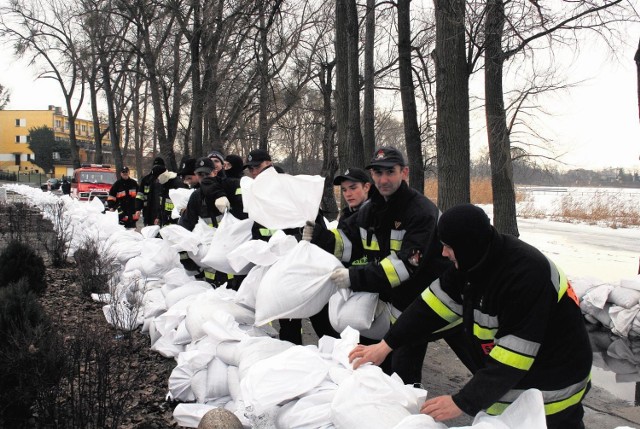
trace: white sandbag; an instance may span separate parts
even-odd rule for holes
[[[359,427],[387,429],[395,426],[408,416],[419,412],[421,405],[426,397],[426,391],[405,385],[397,375],[387,376],[378,366],[366,365],[357,370],[339,385],[332,404],[332,419],[335,426],[340,429]]]
[[[584,295],[583,300],[597,308],[604,308],[609,296],[610,292],[613,290],[614,286],[609,284],[602,284],[591,289]]]
[[[207,369],[206,390],[206,398],[204,402],[222,398],[230,395],[230,392],[228,380],[228,365],[221,361],[220,359],[214,358],[209,364]]]
[[[133,308],[122,302],[114,302],[114,303],[106,305],[102,307],[103,313],[108,323],[120,330],[127,331],[132,331],[142,324],[142,320],[139,319],[139,312],[137,308]]]
[[[325,179],[320,176],[279,174],[272,167],[263,171],[254,179],[243,177],[240,182],[242,193],[244,211],[248,213],[250,219],[270,229],[284,229],[304,226],[306,221],[316,219],[322,197]]]
[[[498,416],[492,416],[482,412],[478,413],[475,418],[471,427],[492,428],[523,429],[535,429],[546,428],[546,420],[542,393],[536,389],[529,389],[524,392]]]
[[[389,330],[391,326],[392,314],[392,310],[395,310],[391,304],[379,301],[376,311],[376,315],[369,329],[364,329],[360,331],[361,336],[371,339],[378,340],[382,340]]]
[[[208,252],[201,262],[206,266],[225,273],[236,274],[246,274],[248,269],[244,272],[236,272],[229,263],[227,256],[230,252],[244,243],[251,240],[251,229],[254,222],[249,219],[239,220],[227,211],[224,215],[214,236],[210,244]]]
[[[599,308],[591,304],[587,299],[583,299],[580,303],[580,308],[582,312],[586,315],[590,316],[598,322],[595,323],[600,323],[607,328],[611,329],[613,325],[612,319],[609,314],[609,309],[611,306],[611,304],[605,304],[603,308]]]
[[[199,340],[206,334],[203,328],[204,324],[208,321],[215,321],[220,313],[226,313],[232,316],[235,322],[252,325],[254,322],[254,313],[250,310],[240,306],[232,301],[225,300],[216,294],[217,290],[211,290],[211,293],[207,293],[200,299],[192,303],[188,308],[186,316],[186,320],[187,328],[194,340]]]
[[[413,414],[406,417],[399,422],[393,429],[445,429],[449,427],[442,423],[435,421],[431,416],[424,414]]]
[[[160,236],[170,244],[172,249],[178,252],[186,251],[197,252],[200,241],[198,236],[197,236],[191,231],[179,225],[167,225],[160,230]]]
[[[227,366],[227,378],[229,394],[234,402],[241,400],[242,396],[241,397],[240,381],[239,374],[237,366]]]
[[[213,238],[217,229],[208,224],[203,218],[199,218],[199,219],[192,232],[198,237],[200,238],[200,243],[205,244],[208,246]]]
[[[182,345],[186,345],[192,342],[192,338],[186,326],[185,320],[182,320],[176,329],[176,334],[174,338],[175,344]]]
[[[172,289],[177,286],[181,286],[194,280],[195,280],[193,276],[189,276],[185,270],[181,267],[177,267],[170,270],[163,275],[163,280],[166,285],[169,285],[169,289]]]
[[[318,352],[302,346],[294,346],[278,354],[255,363],[241,379],[241,392],[245,404],[253,408],[254,413],[259,414],[274,406],[301,395],[309,391],[320,384],[327,376],[329,367]]]
[[[331,295],[336,292],[336,286],[328,279],[335,269],[343,267],[342,263],[333,255],[306,241],[300,241],[295,248],[277,261],[264,276],[260,284],[256,298],[256,325],[260,326],[276,319],[287,318],[303,318],[315,315],[327,304]]]
[[[247,334],[240,328],[238,323],[230,314],[222,312],[212,314],[210,319],[203,324],[202,329],[211,341],[215,342],[215,344],[227,341],[239,341],[247,337]]]
[[[216,356],[221,360],[228,365],[237,367],[240,362],[240,358],[238,350],[239,341],[226,341],[218,343],[216,347]]]
[[[195,189],[180,188],[175,189],[169,189],[169,196],[174,206],[171,213],[171,219],[179,219],[181,211],[186,208],[190,197],[194,190]]]
[[[623,337],[627,337],[633,325],[633,323],[640,311],[640,305],[637,304],[630,308],[621,307],[613,304],[609,310],[609,316],[611,317],[612,325],[612,332]]]
[[[348,326],[358,330],[369,329],[374,319],[378,302],[378,294],[366,292],[354,292],[349,289],[342,289],[331,296],[329,300],[328,312],[331,325],[337,332],[341,332]]]
[[[187,365],[177,365],[172,371],[168,381],[169,397],[173,400],[189,402],[195,400],[195,395],[192,388],[192,381],[195,371]]]
[[[624,278],[620,280],[620,286],[629,289],[640,291],[640,274],[630,278]]]
[[[176,332],[174,329],[161,336],[151,347],[151,350],[156,351],[165,357],[169,358],[173,358],[177,356],[184,351],[184,346],[175,344],[174,340]]]
[[[197,428],[204,415],[211,410],[217,408],[217,407],[211,405],[192,403],[179,403],[173,411],[173,417],[179,426],[190,428]]]
[[[335,395],[335,390],[323,390],[303,397],[296,401],[292,401],[282,406],[279,411],[276,421],[276,428],[280,429],[309,428],[326,428],[333,427],[331,408],[331,404]]]
[[[140,256],[145,260],[144,270],[141,270],[146,276],[159,278],[169,271],[173,268],[182,266],[177,252],[171,248],[170,244],[164,240],[156,238],[150,238],[145,240]]]
[[[294,346],[292,343],[275,339],[268,337],[248,337],[239,342],[237,347],[239,374],[241,381],[251,367],[258,362],[265,360],[286,350]]]
[[[260,283],[265,274],[269,270],[270,266],[254,266],[249,272],[241,284],[237,292],[235,299],[236,302],[249,308],[255,309],[256,305],[256,298]]]
[[[144,227],[140,230],[141,234],[144,238],[153,238],[157,237],[158,233],[159,233],[160,227],[159,225],[152,225]]]
[[[165,297],[165,301],[167,308],[171,307],[181,300],[189,296],[194,295],[199,295],[211,290],[211,285],[205,281],[196,280],[185,284],[170,291]]]
[[[640,302],[640,291],[621,286],[612,289],[608,297],[608,301],[615,305],[623,307],[629,309],[639,304]]]

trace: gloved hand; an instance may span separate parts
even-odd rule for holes
[[[332,272],[330,276],[330,279],[335,285],[338,289],[345,289],[350,287],[350,283],[349,270],[346,268],[338,268]]]
[[[230,204],[228,199],[224,196],[217,198],[214,203],[216,207],[220,213],[224,213],[226,209],[230,208]]]
[[[312,239],[315,226],[314,222],[308,220],[303,228],[302,235],[302,240],[310,242]]]

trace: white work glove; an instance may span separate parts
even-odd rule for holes
[[[230,208],[230,204],[228,199],[224,196],[217,198],[214,203],[216,207],[220,213],[224,213],[226,209]]]
[[[335,285],[338,289],[345,289],[350,287],[350,283],[349,270],[346,268],[338,268],[332,272],[330,276],[330,279]]]
[[[313,221],[306,221],[306,223],[304,227],[303,226],[302,236],[302,240],[311,242],[310,241],[312,240],[315,224]]]

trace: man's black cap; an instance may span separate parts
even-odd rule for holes
[[[243,167],[245,169],[251,166],[252,167],[258,166],[260,164],[265,161],[271,161],[271,157],[267,151],[262,149],[257,149],[251,151],[247,157],[246,161]]]
[[[350,167],[341,175],[336,176],[333,181],[333,185],[338,186],[345,180],[355,182],[370,183],[370,177],[368,173],[362,169],[355,167]]]
[[[119,171],[122,173],[129,173],[130,171],[128,167],[126,166],[125,166]]]
[[[209,158],[217,158],[223,164],[225,159],[222,153],[218,151],[212,151],[206,156]]]
[[[376,167],[388,168],[393,167],[396,165],[405,166],[406,164],[404,157],[401,152],[397,149],[392,147],[382,147],[377,149],[374,153],[373,157],[370,162],[365,168],[370,169]]]
[[[181,167],[178,173],[179,175],[185,177],[183,176],[195,175],[196,159],[194,158],[188,158],[184,160],[183,161]]]
[[[194,170],[196,174],[202,172],[209,174],[214,170],[214,166],[213,162],[210,158],[206,157],[200,157],[196,162],[195,166],[195,170]]]

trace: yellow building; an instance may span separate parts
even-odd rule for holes
[[[50,105],[47,110],[0,110],[0,172],[29,172],[50,174],[54,177],[71,176],[73,172],[73,167],[70,159],[56,159],[54,154],[54,171],[44,172],[36,163],[35,157],[28,144],[29,129],[46,126],[54,131],[55,139],[69,141],[70,137],[70,125],[67,117],[60,107]],[[93,163],[95,150],[94,139],[94,127],[92,121],[78,118],[75,122],[76,134],[76,139],[79,149],[80,163]],[[104,163],[113,163],[108,132],[102,140],[104,159]]]

